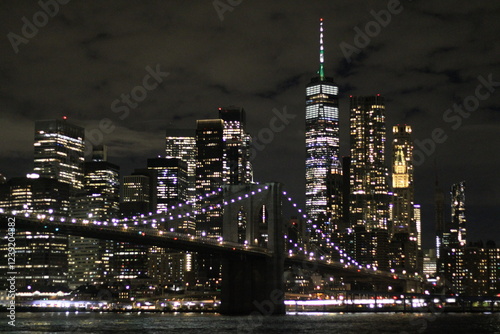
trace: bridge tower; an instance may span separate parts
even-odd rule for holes
[[[284,270],[284,231],[282,215],[282,185],[278,183],[267,183],[263,184],[231,185],[223,188],[225,204],[223,218],[223,240],[247,244],[250,247],[261,247],[267,250],[267,254],[257,255],[251,254],[227,256],[223,259],[222,272],[221,313],[226,314],[250,314],[254,312],[264,315],[285,314],[283,274]]]

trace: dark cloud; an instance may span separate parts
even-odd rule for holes
[[[374,20],[372,12],[386,10],[388,1],[374,0],[361,3],[349,1],[244,1],[232,11],[225,12],[221,21],[211,1],[188,3],[177,1],[73,1],[59,7],[59,12],[15,53],[7,37],[10,31],[20,35],[24,16],[30,20],[40,8],[37,2],[22,0],[0,3],[0,48],[0,116],[1,132],[0,171],[9,177],[23,175],[32,169],[34,120],[67,116],[75,122],[91,130],[103,118],[110,118],[117,128],[104,139],[110,147],[111,160],[121,165],[123,174],[145,165],[146,158],[162,154],[166,127],[193,128],[197,118],[217,117],[217,106],[239,105],[246,109],[249,130],[255,135],[270,123],[274,108],[283,109],[296,116],[254,160],[256,180],[282,181],[294,196],[303,201],[304,172],[304,87],[318,69],[318,17],[325,17],[326,66],[328,75],[334,77],[341,90],[341,154],[348,155],[348,96],[380,93],[387,97],[387,129],[394,124],[406,122],[413,126],[415,139],[422,141],[430,137],[434,128],[442,128],[448,137],[445,143],[436,145],[436,149],[416,171],[416,199],[422,204],[427,246],[432,242],[434,165],[436,159],[441,183],[447,191],[452,183],[465,179],[467,184],[468,217],[472,236],[486,238],[489,226],[499,241],[498,218],[500,179],[495,175],[499,165],[499,91],[495,92],[454,131],[443,119],[443,112],[476,92],[479,76],[492,75],[495,81],[500,81],[500,45],[498,41],[500,2],[444,1],[435,2],[401,1],[402,12],[392,16],[390,21],[350,63],[345,59],[340,44],[344,42],[354,45],[357,27],[363,31],[367,23]],[[170,75],[122,120],[111,109],[112,102],[142,83],[147,68],[158,65]]]

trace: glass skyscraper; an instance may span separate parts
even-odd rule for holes
[[[307,229],[312,230],[311,224],[316,225],[324,231],[329,230],[329,208],[335,207],[339,209],[340,205],[331,205],[328,186],[332,174],[341,175],[341,165],[339,161],[339,121],[338,88],[331,77],[325,77],[324,64],[323,19],[320,19],[320,58],[318,76],[311,79],[310,83],[306,87],[306,131],[305,135],[306,147],[306,212],[311,221]],[[340,210],[332,214],[340,216]]]

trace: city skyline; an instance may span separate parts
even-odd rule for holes
[[[448,195],[451,185],[465,179],[468,184],[466,206],[468,241],[490,237],[498,241],[500,232],[498,221],[498,180],[495,176],[498,119],[494,112],[498,107],[498,93],[480,102],[479,109],[467,117],[447,123],[443,118],[446,110],[474,95],[477,86],[491,75],[494,82],[498,76],[493,66],[497,60],[483,58],[496,53],[487,49],[496,22],[489,22],[498,8],[494,4],[482,23],[471,20],[478,32],[464,45],[448,38],[457,29],[469,30],[455,26],[462,9],[434,4],[423,9],[420,4],[403,2],[401,12],[393,15],[390,24],[370,40],[360,56],[353,55],[351,64],[342,54],[342,42],[354,45],[355,27],[363,27],[374,19],[369,10],[387,10],[387,2],[380,1],[349,12],[346,2],[330,9],[324,3],[312,5],[311,12],[301,13],[302,21],[294,17],[303,6],[291,5],[285,8],[273,3],[266,10],[259,4],[242,4],[223,14],[223,22],[211,3],[190,8],[179,6],[176,15],[165,9],[153,14],[152,5],[146,5],[142,14],[123,4],[121,17],[131,20],[128,33],[104,18],[112,7],[104,4],[92,23],[82,19],[84,24],[94,29],[86,30],[71,24],[79,21],[77,13],[88,13],[90,5],[69,4],[61,7],[58,15],[25,45],[21,43],[17,55],[4,38],[5,47],[0,102],[2,109],[2,162],[0,172],[9,178],[32,172],[34,120],[67,117],[91,132],[102,118],[110,119],[116,128],[105,136],[104,144],[109,145],[109,161],[121,166],[123,177],[136,168],[145,168],[147,158],[164,155],[165,130],[172,127],[194,128],[196,119],[217,118],[217,107],[235,105],[246,109],[248,122],[247,129],[258,140],[260,131],[268,127],[273,116],[290,115],[281,131],[256,154],[253,164],[256,181],[280,181],[303,201],[304,88],[317,69],[317,19],[325,16],[325,70],[340,86],[340,155],[348,155],[348,96],[382,94],[386,99],[387,129],[399,123],[411,125],[414,130],[412,137],[422,142],[430,138],[435,128],[442,128],[448,139],[443,143],[435,143],[436,152],[426,156],[423,164],[415,167],[415,201],[422,205],[425,248],[434,245],[434,163],[436,159],[440,185]],[[126,113],[115,113],[111,106],[123,94],[129,94],[149,74],[158,69],[165,74],[158,86]],[[36,4],[27,6],[11,4],[14,13],[1,23],[5,35],[10,31],[21,34],[22,16],[30,18],[39,8]],[[462,13],[472,12],[471,18],[487,13],[487,9],[475,12],[467,4]],[[435,35],[430,37],[417,30],[419,21]],[[428,47],[412,48],[411,40],[428,41]],[[466,66],[452,56],[457,52],[466,59]],[[145,12],[154,17],[149,24],[142,21]],[[449,209],[446,204],[445,220],[451,220]],[[336,8],[350,15],[335,15]],[[386,165],[390,166],[388,151],[386,146]],[[169,18],[163,26],[162,15]],[[409,36],[397,32],[405,29]],[[449,23],[440,27],[439,20]],[[140,52],[133,51],[136,42]]]

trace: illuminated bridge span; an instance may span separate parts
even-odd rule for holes
[[[375,285],[394,285],[398,281],[403,285],[412,279],[360,265],[338,246],[331,242],[331,249],[338,252],[341,261],[332,261],[331,256],[318,249],[306,244],[297,244],[285,254],[285,235],[282,213],[282,203],[284,195],[304,218],[308,219],[281,187],[279,183],[261,184],[227,186],[197,199],[215,197],[214,203],[193,211],[193,203],[183,203],[171,207],[168,211],[128,218],[99,221],[54,216],[50,214],[40,214],[0,211],[0,217],[5,220],[10,217],[16,217],[16,229],[32,231],[56,233],[132,243],[200,253],[219,254],[222,260],[222,275],[221,312],[228,314],[247,314],[262,308],[263,303],[274,302],[272,313],[281,314],[285,313],[285,306],[282,299],[276,297],[277,292],[283,294],[284,290],[283,276],[285,264],[327,273],[333,273],[352,278],[365,280]],[[175,228],[164,229],[168,222],[177,220],[224,207],[222,237],[212,238],[175,232]],[[238,242],[239,238],[236,216],[242,208],[246,211],[245,243]],[[258,242],[262,231],[259,213],[264,204],[267,210],[266,243]]]
[[[269,251],[262,247],[245,245],[240,243],[225,241],[221,238],[217,239],[161,230],[146,225],[142,226],[130,226],[122,224],[92,221],[84,219],[68,219],[65,217],[51,216],[41,219],[37,215],[29,214],[20,214],[4,213],[0,215],[6,220],[9,217],[16,217],[15,220],[16,229],[40,232],[46,232],[108,240],[112,240],[132,243],[142,245],[156,246],[178,250],[219,254],[223,255],[227,253],[236,254],[253,254],[257,256],[270,256]]]
[[[257,256],[270,257],[273,253],[264,247],[250,245],[227,241],[222,238],[212,238],[196,236],[189,234],[165,231],[147,226],[129,226],[125,224],[91,221],[84,219],[68,219],[67,217],[51,216],[41,219],[39,215],[24,213],[24,214],[5,212],[0,215],[5,220],[9,217],[16,217],[16,229],[38,232],[47,232],[59,234],[80,236],[98,239],[126,242],[142,245],[155,246],[184,251],[218,254],[253,254]],[[286,253],[285,264],[294,265],[300,264],[307,268],[316,267],[326,269],[334,269],[338,272],[348,273],[361,276],[379,276],[394,278],[394,273],[370,269],[365,267],[331,260],[321,259],[319,255],[315,257],[304,254],[294,254]]]

